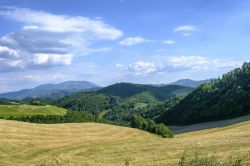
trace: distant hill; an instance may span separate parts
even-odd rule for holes
[[[191,87],[195,88],[199,86],[204,83],[209,83],[214,79],[210,79],[195,81],[196,80],[186,79],[182,79],[180,80],[179,80],[175,82],[168,84],[169,85],[178,85],[187,87]]]
[[[100,93],[111,96],[117,96],[123,98],[127,98],[143,93],[147,92],[149,94],[157,100],[162,101],[170,98],[174,96],[179,96],[186,95],[193,90],[193,88],[185,87],[177,85],[168,85],[159,87],[148,85],[139,84],[125,83],[118,83],[113,85],[112,85],[102,89],[98,91]]]
[[[62,97],[76,93],[80,91],[90,91],[100,89],[100,86],[97,85],[93,83],[86,81],[67,81],[69,82],[65,82],[57,84],[46,84],[38,86],[32,89],[26,89],[14,92],[12,92],[4,93],[0,94],[0,98],[17,99],[19,100],[30,97],[33,98],[43,97],[50,98],[58,98]]]
[[[218,120],[227,119],[244,115],[250,114],[250,63],[244,63],[243,68],[238,68],[228,73],[223,75],[221,79],[213,80],[212,83],[206,83],[199,87],[187,96],[171,109],[165,112],[158,120],[158,122],[162,122],[166,124],[179,124],[177,125],[190,124],[204,122]]]
[[[62,116],[66,114],[67,110],[63,108],[60,108],[55,106],[47,105],[45,106],[29,105],[15,104],[17,105],[0,105],[0,117],[4,118],[13,117],[21,117],[39,115],[58,115]]]

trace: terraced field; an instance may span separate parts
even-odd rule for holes
[[[155,166],[176,165],[184,151],[195,151],[202,155],[215,155],[221,160],[228,160],[231,156],[244,155],[245,166],[250,164],[250,121],[238,123],[227,127],[217,128],[177,135],[172,139],[164,139],[160,137],[135,129],[95,123],[69,124],[34,124],[14,121],[0,120],[0,166],[27,166],[32,165],[37,166],[41,165],[46,166],[56,165],[83,166],[119,166],[130,165],[147,166]]]
[[[67,110],[65,109],[54,106],[48,105],[44,106],[26,105],[0,105],[0,117],[4,117],[4,118],[12,116],[15,117],[27,116],[40,115],[62,115],[62,116],[66,114]]]

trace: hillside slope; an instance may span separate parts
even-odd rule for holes
[[[54,106],[49,105],[43,106],[25,105],[0,105],[0,117],[2,117],[7,118],[11,116],[14,117],[32,116],[37,115],[62,115],[62,116],[66,114],[67,110],[63,108],[61,108]]]
[[[173,164],[177,165],[180,158],[185,150],[200,150],[201,154],[216,155],[221,160],[226,160],[231,156],[236,154],[245,156],[244,160],[250,164],[250,150],[249,146],[250,142],[250,121],[222,128],[218,128],[196,132],[178,135],[172,139],[164,139],[148,133],[134,129],[110,125],[92,123],[74,124],[61,124],[55,125],[35,124],[4,120],[0,120],[0,164],[5,166],[14,165],[24,166],[31,165],[77,165],[100,166],[124,166],[126,162],[130,165],[137,166],[143,165],[148,166],[157,166]]]
[[[163,114],[158,120],[158,122],[162,122],[166,124],[175,124],[177,125],[190,124],[211,121],[218,120],[227,119],[244,115],[250,114],[250,63],[245,63],[242,68],[238,68],[228,73],[223,75],[221,79],[214,80],[212,83],[206,83],[202,85],[187,96],[174,107]]]
[[[186,95],[194,89],[192,88],[191,88],[175,85],[168,85],[160,87],[153,86],[140,84],[124,83],[119,83],[112,85],[102,89],[99,92],[103,94],[108,95],[117,96],[123,98],[127,98],[140,94],[144,92],[148,92],[151,96],[157,100],[162,101],[170,98],[174,96],[179,96]]]

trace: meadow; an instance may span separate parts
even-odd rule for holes
[[[11,117],[22,117],[26,116],[43,115],[62,115],[62,116],[66,114],[67,110],[65,109],[54,106],[48,105],[43,106],[31,105],[27,105],[24,104],[20,105],[0,105],[0,117],[6,118]]]
[[[230,161],[239,160],[242,165],[250,165],[250,121],[243,122],[228,126],[175,135],[175,138],[169,138],[165,139],[155,135],[139,130],[135,129],[104,124],[92,123],[56,124],[36,124],[5,120],[0,120],[0,164],[5,166],[14,165],[23,166],[32,165],[51,166],[49,165],[95,166],[150,166],[185,165],[181,162],[181,158],[185,158],[185,153],[189,161],[196,156],[202,157],[209,156],[209,158],[224,164],[233,165]]]

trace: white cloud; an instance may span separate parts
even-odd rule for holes
[[[151,73],[157,70],[157,69],[154,63],[146,62],[142,61],[138,61],[129,65],[129,69],[136,75],[144,75],[150,73]]]
[[[119,42],[120,45],[129,46],[130,46],[143,43],[149,43],[154,41],[150,40],[149,40],[139,36],[134,36],[136,37],[129,37]]]
[[[192,35],[192,32],[198,31],[198,28],[196,26],[190,25],[182,25],[184,26],[179,26],[173,29],[174,32],[181,32],[183,36],[187,37]]]
[[[242,63],[237,61],[231,61],[214,59],[209,59],[205,57],[201,56],[173,56],[171,57],[167,57],[163,58],[165,62],[165,63],[162,68],[163,68],[167,70],[181,71],[179,70],[188,71],[195,71],[199,72],[204,71],[216,71],[222,69],[232,69],[238,67],[242,65]]]
[[[72,59],[73,55],[71,54],[48,54],[38,53],[40,54],[35,54],[34,59],[33,59],[35,64],[42,65],[70,65],[72,63]]]
[[[194,31],[198,31],[197,27],[196,26],[188,25],[182,25],[184,26],[179,26],[174,29],[175,32],[184,32],[182,31],[186,32],[191,31],[189,32]]]
[[[122,36],[122,31],[113,27],[113,26],[107,24],[101,19],[91,19],[86,17],[78,16],[56,15],[48,12],[31,10],[31,9],[11,7],[2,7],[0,10],[0,15],[14,20],[23,23],[23,27],[19,30],[5,35],[0,38],[0,58],[2,59],[0,62],[0,69],[5,69],[0,71],[4,71],[13,70],[13,67],[20,69],[17,62],[22,62],[22,69],[36,68],[37,64],[40,68],[43,66],[47,68],[59,65],[67,65],[71,64],[73,56],[78,56],[87,55],[98,52],[110,51],[112,49],[107,47],[103,48],[92,48],[92,45],[96,42],[102,40],[115,40]]]
[[[0,44],[0,58],[9,58],[14,57],[14,58],[18,57],[18,54],[16,50],[9,48],[5,46],[1,46]]]
[[[163,41],[163,43],[168,45],[172,45],[176,43],[176,41],[172,40],[167,40]]]
[[[8,17],[21,22],[23,22],[27,24],[29,24],[23,28],[26,29],[37,29],[51,32],[66,33],[88,33],[92,35],[92,37],[94,37],[100,39],[108,39],[112,40],[116,39],[122,35],[121,31],[109,25],[98,19],[92,19],[85,17],[80,16],[74,17],[63,15],[57,15],[42,11],[36,11],[24,8],[7,7],[6,10],[0,12],[1,15]]]
[[[114,65],[119,68],[123,68],[125,66],[123,65],[118,63]]]

